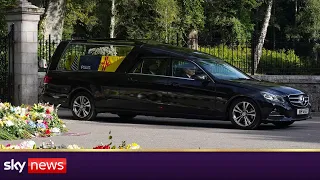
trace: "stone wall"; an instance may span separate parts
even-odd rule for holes
[[[285,86],[289,86],[303,91],[309,95],[311,99],[312,107],[312,112],[320,112],[320,76],[292,76],[284,75],[286,76],[280,75],[255,75],[254,77],[258,79],[259,79],[285,85]],[[43,79],[45,75],[45,73],[39,73],[39,92],[41,92],[43,84]]]

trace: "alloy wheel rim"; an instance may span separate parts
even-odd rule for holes
[[[251,103],[243,101],[243,102],[238,103],[233,109],[232,116],[233,114],[233,119],[238,125],[243,127],[247,127],[251,125],[252,125],[256,118],[256,111],[254,107]]]
[[[91,110],[91,104],[89,99],[85,96],[79,96],[74,100],[73,105],[73,111],[77,117],[82,118],[84,118],[88,116]]]

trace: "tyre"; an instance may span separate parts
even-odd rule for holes
[[[83,92],[81,92],[74,95],[71,102],[71,108],[74,119],[81,120],[90,121],[95,119],[97,114],[95,110],[94,101],[92,97],[89,93]]]
[[[136,117],[136,115],[132,114],[119,114],[117,115],[121,118],[119,119],[126,120],[130,120]]]
[[[253,100],[245,98],[239,98],[241,99],[236,99],[231,105],[229,109],[229,119],[237,128],[241,129],[250,130],[257,129],[261,123],[261,116],[259,107],[256,104]]]
[[[293,124],[295,122],[293,121],[288,121],[284,122],[273,122],[274,125],[279,128],[285,128]]]

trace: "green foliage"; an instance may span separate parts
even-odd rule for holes
[[[254,22],[252,20],[252,10],[258,7],[261,4],[255,0],[217,0],[213,1],[209,0],[206,0],[205,6],[206,26],[206,30],[209,31],[215,35],[221,37],[226,40],[229,40],[233,38],[240,38],[249,39],[253,30],[254,26]]]
[[[14,7],[16,4],[16,0],[1,0],[0,3],[0,36],[6,35],[7,33],[7,23],[5,21],[5,14],[6,10],[7,10]]]
[[[175,25],[179,22],[179,8],[176,0],[156,0],[155,7],[155,11],[157,12],[158,16],[156,19],[156,24],[158,27],[158,36],[160,36],[160,39],[165,39],[167,43],[168,43],[170,36],[170,34],[175,34],[179,31]]]
[[[263,49],[262,56],[258,68],[258,73],[262,72],[273,73],[281,73],[278,71],[285,68],[289,71],[295,71],[299,68],[304,67],[304,64],[300,58],[295,54],[294,50],[282,50],[274,51]],[[218,58],[222,59],[240,69],[247,73],[251,73],[251,48],[244,46],[239,45],[234,47],[227,46],[227,45],[222,44],[214,47],[200,47],[200,51],[210,54]]]
[[[78,0],[67,0],[67,5],[66,9],[67,9],[65,21],[63,34],[64,38],[71,38],[72,33],[83,34],[91,34],[94,29],[94,27],[98,25],[99,20],[98,19],[97,12],[97,8],[100,2],[99,0],[92,0],[88,1]],[[105,13],[107,12],[103,11],[101,11]]]
[[[155,4],[155,0],[120,0],[117,5],[118,16],[117,27],[117,37],[122,37],[140,39],[146,39],[144,38],[150,39],[156,35],[157,26],[156,22],[159,15],[155,9],[156,5]]]
[[[189,32],[193,30],[202,30],[204,27],[204,18],[205,20],[204,13],[204,8],[203,6],[204,0],[196,0],[198,1],[192,0],[178,0],[178,4],[180,8],[181,13],[180,16],[181,21],[180,22],[180,28],[186,31],[187,32]]]

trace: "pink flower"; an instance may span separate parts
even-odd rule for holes
[[[49,114],[47,114],[46,117],[46,119],[51,120],[52,120],[52,116]]]

